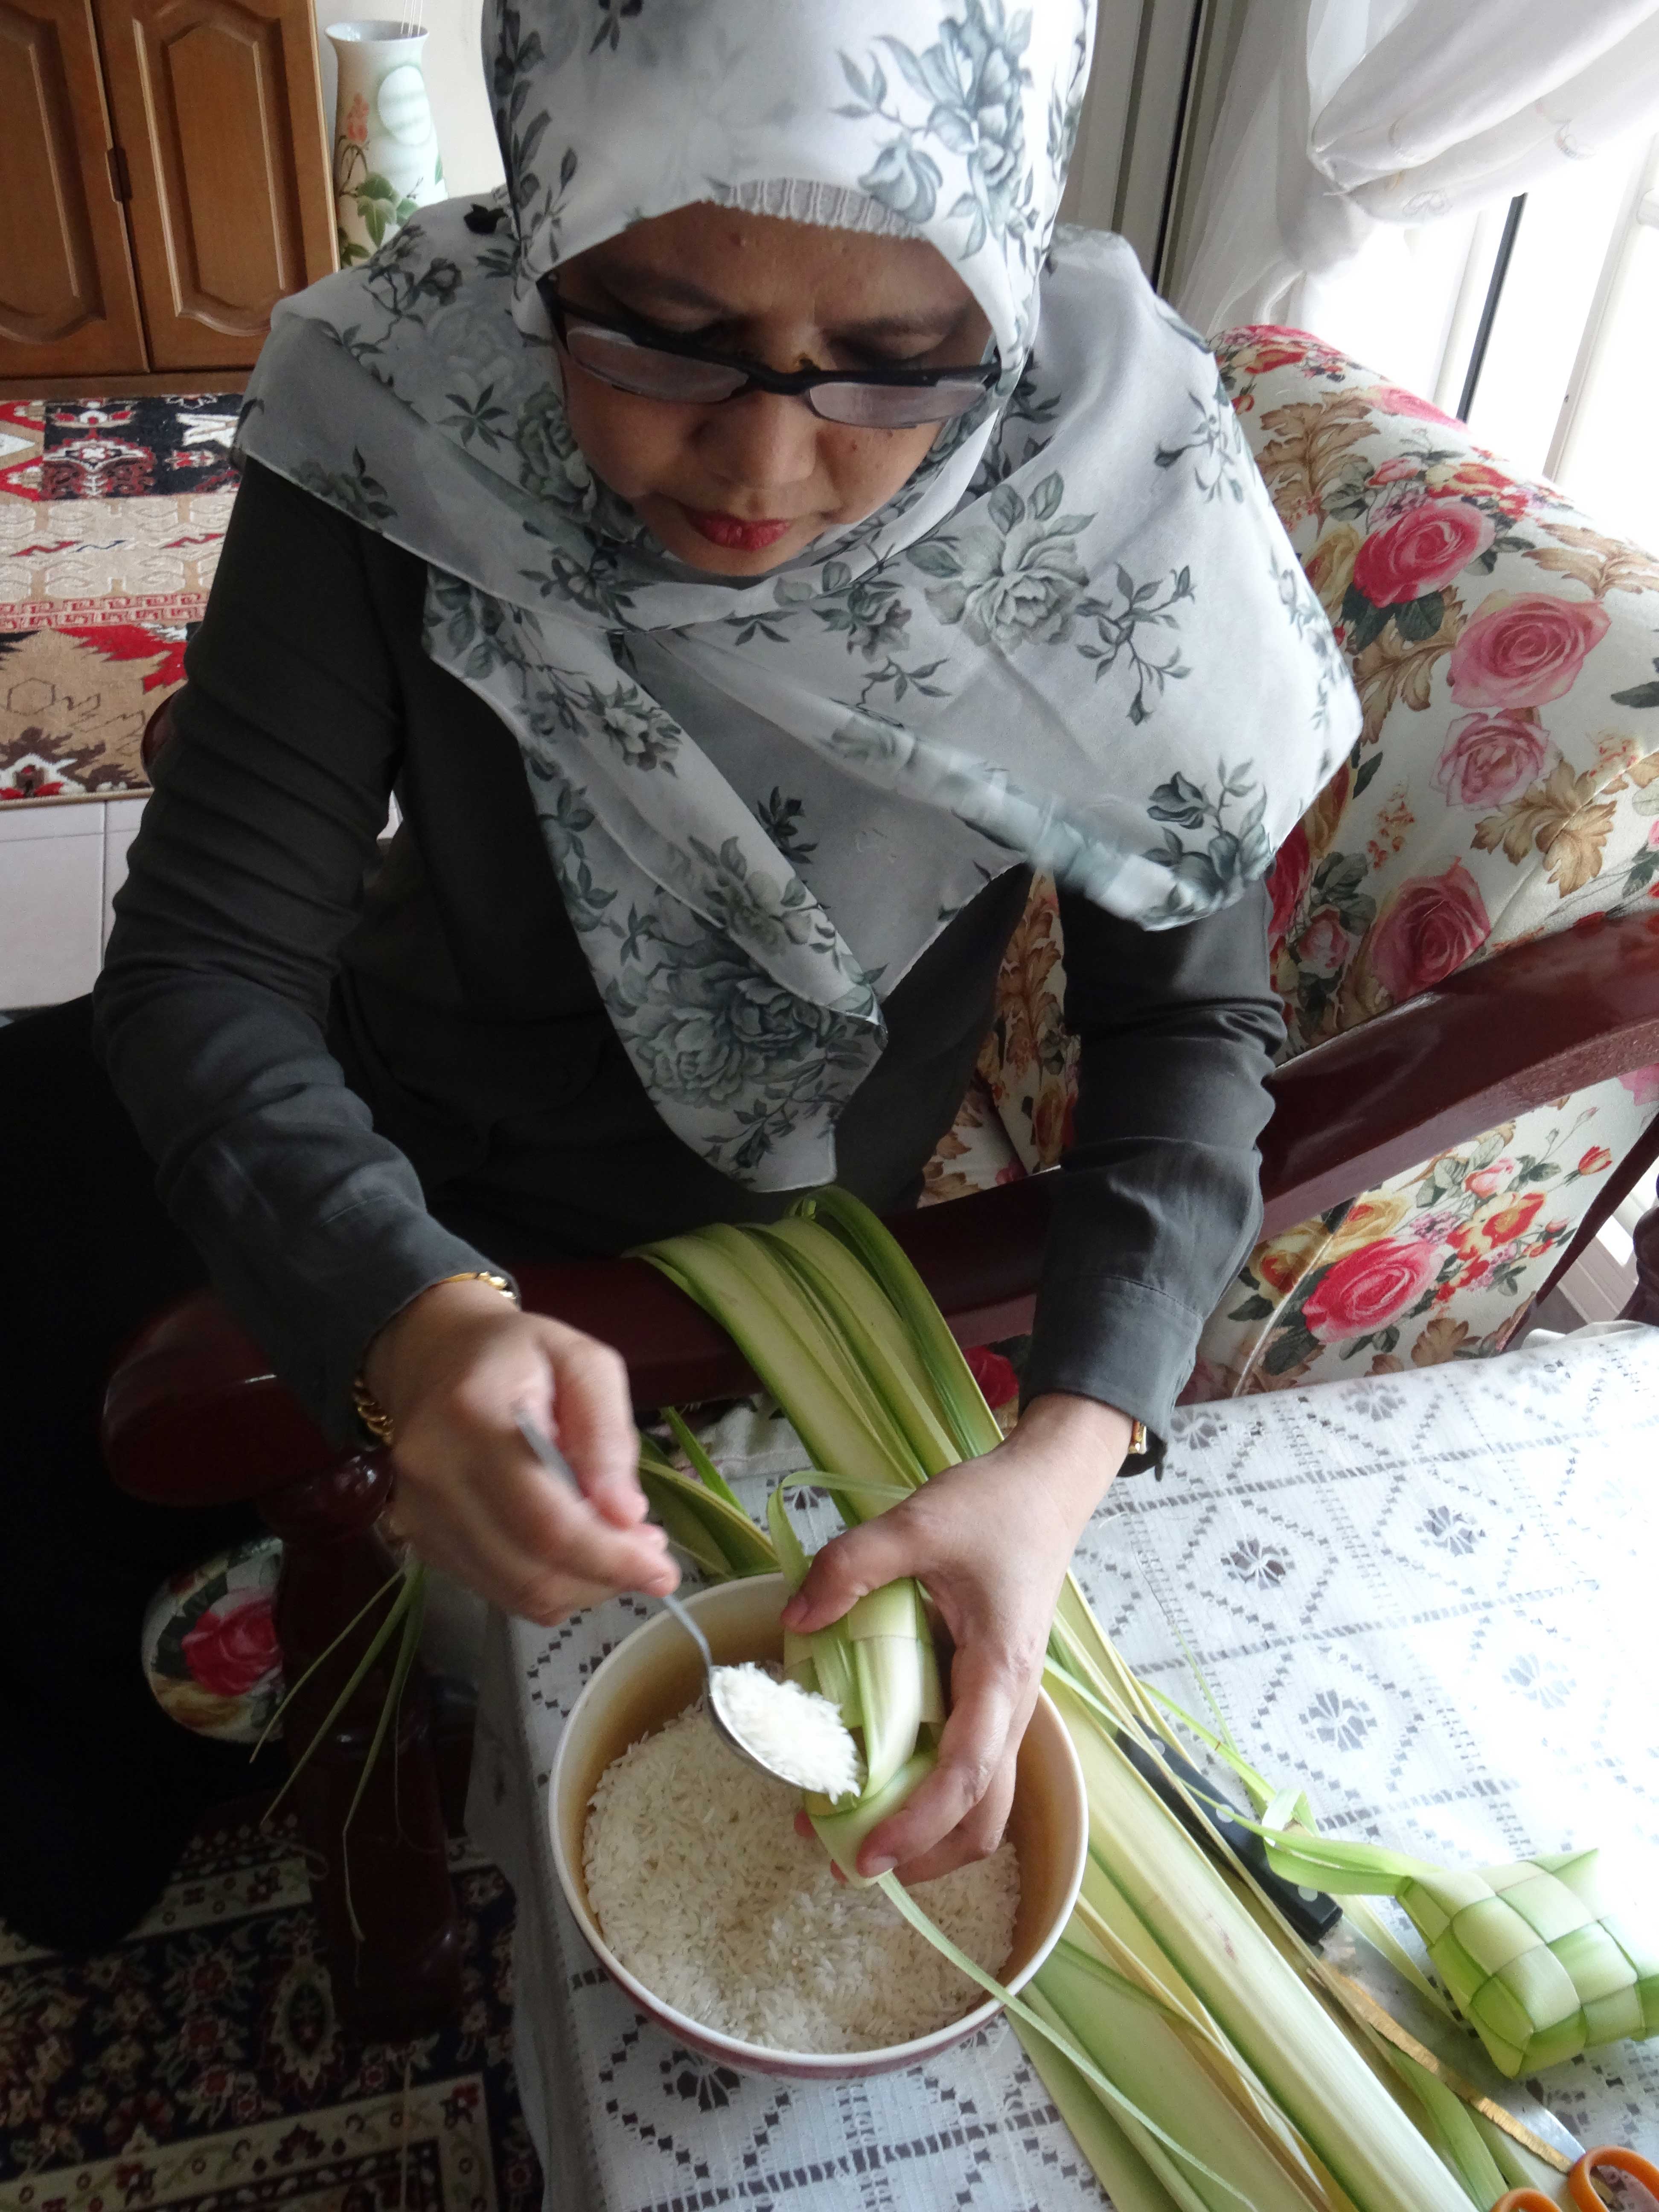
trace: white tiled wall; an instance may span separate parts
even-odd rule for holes
[[[51,1004],[88,991],[98,970],[110,923],[110,902],[125,874],[126,857],[144,802],[142,797],[0,805],[0,1011]]]
[[[0,1012],[56,1003],[89,991],[99,968],[112,920],[112,902],[125,877],[127,856],[146,801],[143,796],[94,800],[0,803]],[[394,801],[391,804],[385,834],[394,832],[401,818]]]

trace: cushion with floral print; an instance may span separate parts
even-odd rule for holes
[[[941,1138],[924,1171],[923,1188],[917,1203],[924,1207],[1021,1177],[1027,1172],[1006,1128],[996,1103],[985,1082],[975,1076],[959,1108],[951,1128]]]
[[[1350,757],[1280,851],[1273,870],[1273,953],[1294,1051],[1413,996],[1493,948],[1600,916],[1659,908],[1659,560],[1600,532],[1548,484],[1517,477],[1441,411],[1299,332],[1255,327],[1225,334],[1216,344],[1224,379],[1279,514],[1334,628],[1363,702],[1364,725]]]
[[[1304,333],[1259,326],[1226,333],[1216,344],[1223,379],[1280,514],[1352,668],[1365,716],[1353,750],[1280,851],[1271,876],[1273,975],[1288,1019],[1287,1056],[1413,996],[1493,949],[1566,927],[1594,930],[1612,916],[1659,909],[1659,561],[1596,530],[1553,488],[1510,471],[1446,415]],[[1259,1246],[1207,1328],[1189,1395],[1209,1397],[1399,1365],[1499,1350],[1580,1224],[1600,1182],[1659,1113],[1659,1070],[1629,1073],[1527,1114]],[[1054,884],[1039,877],[1005,958],[975,1093],[927,1173],[929,1194],[951,1196],[1017,1171],[1005,1162],[988,1172],[982,1098],[989,1095],[1024,1171],[1054,1166],[1066,1141],[1075,1091],[1075,1043],[1063,1025],[1064,947]]]
[[[275,1535],[254,1537],[170,1579],[157,1590],[147,1609],[141,1638],[142,1661],[150,1688],[164,1711],[186,1728],[224,1741],[252,1744],[259,1740],[283,1695],[281,1657],[272,1613],[283,1548]]]
[[[1626,1156],[1659,1109],[1659,1066],[1626,1073],[1532,1110],[1258,1244],[1204,1331],[1187,1401],[1213,1399],[1364,1373],[1377,1375],[1502,1351],[1571,1242],[1613,1163]]]

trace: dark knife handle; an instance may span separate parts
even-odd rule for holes
[[[1239,1822],[1236,1808],[1182,1753],[1172,1747],[1165,1747],[1164,1764],[1190,1795],[1205,1807],[1226,1845],[1306,1942],[1318,1943],[1341,1918],[1341,1908],[1334,1898],[1323,1893],[1311,1893],[1286,1881],[1272,1869],[1263,1839]],[[1152,1753],[1121,1734],[1117,1740],[1128,1759],[1196,1841],[1214,1853],[1215,1838],[1182,1798]]]

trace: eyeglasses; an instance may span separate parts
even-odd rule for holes
[[[801,399],[821,419],[856,427],[894,429],[952,420],[975,405],[1000,375],[1000,361],[957,368],[875,370],[852,375],[840,371],[778,372],[763,363],[708,350],[692,342],[655,331],[642,336],[626,323],[565,304],[550,275],[538,280],[538,290],[562,346],[583,369],[618,391],[677,404],[717,404],[757,389]]]

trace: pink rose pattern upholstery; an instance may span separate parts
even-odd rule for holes
[[[1273,873],[1272,956],[1293,1054],[1407,999],[1498,946],[1634,911],[1659,912],[1659,561],[1599,532],[1548,486],[1517,478],[1441,412],[1299,331],[1255,326],[1224,334],[1216,346],[1223,379],[1287,531],[1336,630],[1365,711],[1359,743],[1279,854]],[[1527,1114],[1259,1246],[1206,1330],[1188,1398],[1212,1398],[1498,1351],[1575,1232],[1601,1182],[1659,1112],[1659,1068],[1623,1076]],[[1040,880],[1003,966],[997,1013],[973,1092],[927,1174],[932,1200],[1054,1164],[1064,1142],[1074,1086],[1074,1053],[1060,1021],[1064,946],[1052,884]]]

